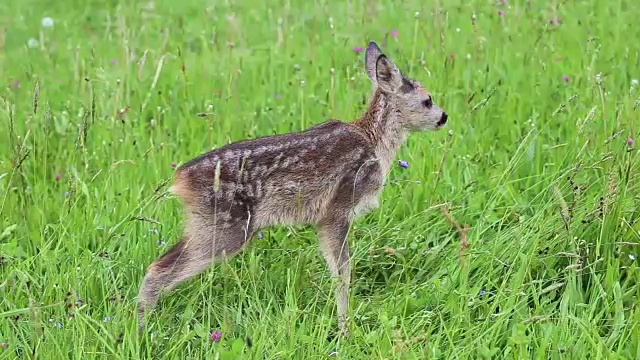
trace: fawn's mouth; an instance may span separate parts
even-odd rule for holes
[[[447,122],[448,118],[448,116],[447,114],[443,112],[441,117],[436,124],[437,127],[440,128],[444,126]]]

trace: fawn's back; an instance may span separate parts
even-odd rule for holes
[[[343,213],[357,209],[358,201],[374,195],[382,186],[382,173],[375,159],[375,150],[365,135],[357,126],[339,121],[329,121],[297,133],[270,136],[233,143],[207,153],[185,164],[178,169],[173,191],[180,196],[190,211],[215,211],[219,220],[234,223],[250,214],[253,218],[248,220],[257,228],[277,224],[306,224],[315,223],[335,212]]]

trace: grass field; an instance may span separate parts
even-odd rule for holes
[[[0,8],[0,359],[176,358],[267,359],[637,359],[640,355],[639,259],[640,253],[640,158],[637,142],[640,108],[639,7],[632,1],[379,1],[256,1],[54,2],[6,0]],[[407,75],[424,83],[450,117],[444,131],[412,135],[397,157],[410,165],[392,167],[379,209],[355,223],[350,236],[353,263],[350,338],[338,338],[331,276],[318,250],[313,229],[280,227],[264,230],[244,252],[163,296],[143,335],[137,336],[136,296],[147,266],[176,242],[184,221],[179,201],[166,192],[176,166],[205,151],[244,138],[301,130],[329,118],[352,120],[363,112],[372,90],[358,48],[363,48],[374,39]],[[220,341],[211,341],[211,332],[220,332]]]

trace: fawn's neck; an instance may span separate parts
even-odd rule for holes
[[[399,114],[389,96],[376,89],[367,111],[353,124],[362,129],[375,147],[377,155],[386,173],[395,157],[401,145],[406,141],[407,135],[407,131],[403,129],[399,118]]]

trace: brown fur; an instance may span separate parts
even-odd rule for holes
[[[350,277],[348,234],[352,221],[378,206],[379,195],[396,153],[410,132],[441,129],[446,123],[447,115],[431,101],[431,96],[418,82],[407,79],[372,41],[366,50],[365,67],[374,87],[374,94],[368,109],[359,119],[350,123],[332,120],[299,132],[236,142],[204,154],[188,162],[177,170],[173,191],[183,202],[188,219],[182,239],[170,250],[150,265],[139,292],[139,320],[142,327],[145,312],[154,306],[161,290],[169,291],[181,282],[198,274],[225,256],[232,256],[244,248],[257,230],[274,225],[314,225],[318,228],[319,245],[332,274],[340,279],[336,292],[339,328],[342,334],[347,334],[347,317]]]

